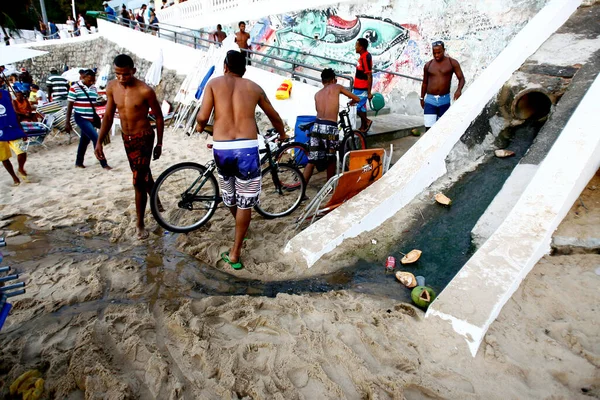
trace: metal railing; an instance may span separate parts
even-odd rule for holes
[[[316,58],[334,62],[353,66],[357,64],[354,62],[350,62],[313,54],[308,52],[286,48],[276,46],[264,43],[258,42],[252,42],[253,45],[263,46],[280,50],[285,51],[292,52],[306,56],[310,56]],[[379,72],[409,79],[417,81],[422,81],[422,79],[415,77],[391,71],[384,70],[376,68],[373,68],[373,72]]]
[[[175,43],[182,44],[198,49],[203,49],[207,50],[211,44],[216,45],[220,45],[220,43],[213,40],[200,37],[203,35],[210,35],[210,33],[203,30],[196,30],[188,29],[183,27],[159,22],[158,25],[151,25],[120,17],[109,18],[105,13],[99,12],[94,12],[89,15],[91,15],[112,23],[133,29],[138,26],[141,32],[148,33],[156,32],[156,35],[164,39],[171,40]],[[297,67],[321,73],[324,68],[280,57],[249,49],[240,49],[242,51],[262,57],[259,59],[249,59],[249,62],[273,69],[274,70],[290,74],[292,78],[302,78],[312,80],[319,83],[321,82],[320,77],[307,74],[297,71]],[[341,64],[352,65],[354,67],[355,63],[312,54],[307,52],[280,47],[258,42],[252,42],[253,45],[263,46],[313,57]],[[422,81],[422,79],[390,71],[373,68],[373,71],[397,76],[417,81]],[[337,75],[337,77],[348,81],[348,87],[352,89],[354,81],[353,77],[342,74]],[[292,68],[287,68],[277,65],[273,62],[264,62],[265,59],[277,61],[283,63],[290,64]],[[166,26],[180,29],[178,30],[166,28]],[[164,32],[170,33],[172,35],[165,35]]]
[[[122,26],[126,28],[134,29],[138,27],[140,32],[152,34],[154,31],[158,37],[170,40],[171,38],[174,43],[187,45],[196,49],[208,49],[211,44],[220,44],[212,40],[203,38],[186,32],[195,32],[202,33],[202,32],[190,30],[183,31],[166,28],[162,25],[168,25],[159,23],[158,25],[142,23],[136,20],[132,20],[120,17],[109,18],[105,13],[94,13],[93,16],[100,19]],[[165,35],[165,31],[170,34]]]

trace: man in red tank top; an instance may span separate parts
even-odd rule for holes
[[[371,54],[367,51],[368,45],[368,40],[364,38],[359,38],[356,43],[355,47],[356,53],[360,54],[356,69],[353,93],[359,97],[360,99],[357,106],[357,114],[361,120],[361,125],[359,129],[361,132],[366,133],[371,127],[372,121],[367,118],[366,102],[373,97],[371,92],[372,86],[372,69],[373,67]]]

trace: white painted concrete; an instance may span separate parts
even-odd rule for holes
[[[539,165],[527,164],[518,164],[504,184],[502,188],[479,219],[471,232],[472,240],[476,247],[480,247],[497,229],[501,225],[531,181],[538,169]]]
[[[597,102],[600,91],[600,78],[597,78],[588,91],[518,202],[499,228],[472,257],[453,280],[440,294],[428,309],[427,317],[436,316],[451,323],[454,330],[465,339],[473,356],[475,356],[487,330],[525,277],[542,256],[549,252],[552,235],[575,201],[600,166],[600,137],[592,127],[600,125],[600,107]]]
[[[192,0],[157,11],[157,18],[161,22],[182,26],[192,29],[198,29],[216,25],[217,23],[224,24],[236,23],[242,20],[257,19],[269,15],[284,13],[325,6],[353,0],[305,0],[301,1],[287,0]]]
[[[155,59],[160,49],[163,53],[164,61],[163,67],[169,69],[175,70],[179,74],[186,75],[191,72],[203,56],[203,52],[187,46],[175,43],[138,31],[99,19],[97,21],[100,35],[108,40],[118,44],[134,54],[147,60],[151,61]]]
[[[194,49],[184,45],[175,43],[125,27],[102,20],[98,20],[100,35],[108,40],[116,43],[140,57],[150,61],[155,59],[161,49],[163,53],[164,68],[175,70],[178,74],[187,75],[192,73],[193,69],[197,67],[200,61],[210,56],[208,52]],[[287,100],[279,100],[275,98],[276,90],[285,78],[283,76],[249,66],[244,77],[253,80],[262,87],[275,108],[290,127],[294,126],[297,115],[316,115],[316,110],[314,104],[314,95],[320,88],[294,80],[291,98]],[[223,59],[208,60],[208,64],[215,64],[217,71],[216,77],[222,73]],[[97,35],[87,37],[97,38]]]
[[[541,46],[547,38],[561,26],[578,7],[582,0],[552,0],[537,14],[486,69],[462,96],[422,139],[417,142],[390,170],[384,177],[354,198],[296,236],[286,246],[283,252],[296,254],[310,267],[324,255],[333,250],[346,239],[374,229],[401,209],[432,183],[446,172],[445,158],[467,129],[470,123],[522,63]]]

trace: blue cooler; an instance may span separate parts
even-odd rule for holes
[[[308,135],[309,131],[302,131],[298,126],[311,123],[316,121],[316,116],[308,116],[297,116],[294,133],[295,137],[294,140],[298,142],[308,144]],[[304,165],[308,162],[308,158],[304,155],[301,160],[296,160],[298,165]]]

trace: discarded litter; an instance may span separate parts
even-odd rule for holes
[[[423,286],[417,286],[412,290],[411,294],[411,298],[414,303],[418,306],[425,309],[432,303],[436,296],[435,292],[431,288]]]
[[[402,265],[403,264],[408,264],[416,262],[421,256],[422,255],[422,251],[417,249],[412,249],[409,253],[405,254],[401,252],[399,253],[404,256],[401,260]]]
[[[396,260],[393,256],[389,256],[386,261],[385,268],[386,272],[390,272],[394,270],[396,266]]]
[[[417,287],[418,286],[425,286],[425,278],[422,276],[416,276]]]
[[[412,273],[408,272],[401,271],[397,271],[395,274],[397,280],[401,282],[402,284],[408,288],[412,288],[418,285],[415,277]]]
[[[515,152],[508,150],[502,149],[498,149],[500,150],[495,150],[495,156],[499,158],[503,158],[510,157],[515,155]]]
[[[451,205],[452,201],[452,200],[443,194],[441,193],[437,193],[434,198],[435,198],[436,202],[437,202],[443,205]]]

